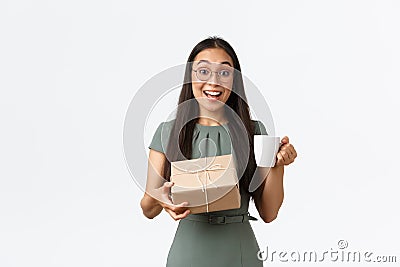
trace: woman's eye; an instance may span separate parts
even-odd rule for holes
[[[230,76],[231,72],[230,74],[230,71],[226,70],[222,70],[221,72],[220,70],[220,75],[223,76],[227,77]]]
[[[201,69],[199,70],[200,74],[206,75],[210,72],[206,69]]]

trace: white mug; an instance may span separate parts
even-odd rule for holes
[[[280,137],[264,135],[254,135],[254,150],[256,162],[258,167],[274,167],[274,166],[276,162],[276,156],[278,152],[279,148],[281,144],[280,141]]]

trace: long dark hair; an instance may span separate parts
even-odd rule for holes
[[[234,50],[228,42],[219,37],[209,37],[196,45],[191,52],[188,58],[185,71],[184,83],[181,90],[176,113],[176,118],[171,129],[171,134],[168,143],[164,165],[163,172],[165,179],[170,180],[171,170],[171,165],[170,161],[176,161],[180,160],[191,159],[192,155],[192,140],[196,123],[199,116],[199,108],[197,103],[189,105],[181,104],[186,101],[193,102],[188,100],[195,98],[193,94],[191,80],[192,64],[197,54],[206,49],[213,48],[222,48],[232,59],[235,72],[231,93],[226,103],[237,115],[241,119],[242,126],[239,125],[237,121],[230,116],[231,112],[226,113],[229,122],[228,127],[232,145],[236,155],[244,155],[248,154],[248,158],[244,158],[240,156],[236,157],[236,162],[238,173],[244,173],[240,180],[240,186],[248,190],[251,178],[255,172],[256,164],[254,154],[254,127],[250,115],[250,111],[244,89],[243,79],[241,73],[241,69],[238,58]],[[249,147],[241,145],[243,138],[248,139]],[[249,193],[253,199],[258,195],[260,190]],[[245,132],[238,130],[243,128],[243,124],[245,128]],[[245,149],[249,152],[241,153]]]

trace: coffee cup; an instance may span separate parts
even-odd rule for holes
[[[280,141],[280,137],[264,135],[254,135],[254,147],[255,159],[258,167],[274,167],[276,162],[276,156],[278,152],[279,148],[281,144]]]

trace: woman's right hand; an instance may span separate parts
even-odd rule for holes
[[[155,195],[157,200],[163,209],[176,221],[185,218],[190,212],[190,211],[186,206],[190,203],[186,202],[183,202],[179,204],[173,204],[173,203],[170,197],[170,191],[171,187],[175,184],[172,182],[165,182],[161,187],[154,190]]]

